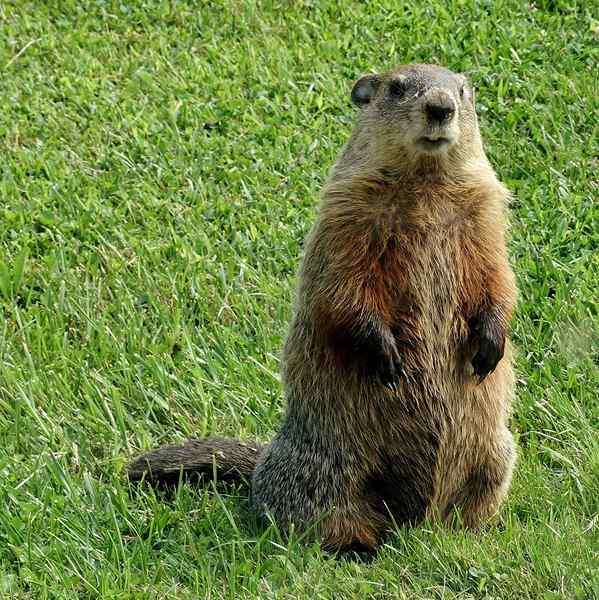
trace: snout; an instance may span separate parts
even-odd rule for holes
[[[459,134],[459,130],[455,116],[457,108],[456,101],[449,91],[438,88],[432,88],[423,96],[419,109],[421,115],[420,128],[415,140],[417,149],[421,152],[432,154],[445,151],[455,143]]]
[[[456,107],[454,99],[448,93],[441,90],[433,90],[425,97],[424,107],[424,111],[430,124],[437,125],[445,123],[450,121],[455,113]]]

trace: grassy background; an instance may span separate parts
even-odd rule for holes
[[[521,1],[342,2],[2,1],[0,13],[0,597],[29,598],[589,598],[599,598],[599,406],[598,345],[599,209],[597,205],[598,17],[590,2],[561,0]],[[411,61],[438,62],[469,73],[478,90],[478,109],[490,159],[514,195],[510,249],[522,294],[512,333],[518,350],[518,389],[512,425],[522,451],[511,494],[499,522],[481,535],[426,526],[393,534],[372,565],[340,562],[251,522],[243,490],[206,493],[184,486],[169,500],[147,490],[130,490],[123,478],[123,464],[140,449],[208,433],[269,439],[282,414],[278,356],[289,317],[294,274],[323,180],[350,130],[353,114],[347,98],[352,81],[362,72]]]

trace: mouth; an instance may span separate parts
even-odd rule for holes
[[[421,149],[426,151],[431,152],[437,151],[445,148],[450,145],[451,141],[448,137],[432,137],[424,136],[417,139],[418,145]]]

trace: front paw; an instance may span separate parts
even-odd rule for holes
[[[504,354],[505,342],[505,329],[497,315],[490,313],[480,317],[471,323],[471,339],[479,347],[472,361],[474,373],[478,378],[478,384],[482,383],[487,376],[494,371]]]
[[[402,359],[397,347],[393,334],[387,325],[379,318],[372,316],[363,321],[355,323],[350,327],[339,327],[332,329],[328,332],[328,340],[330,348],[340,364],[353,370],[361,376],[373,379],[388,387],[393,388],[403,373]]]
[[[395,341],[393,334],[389,328],[373,320],[363,331],[361,342],[357,347],[361,350],[361,362],[364,374],[377,380],[382,384],[392,389],[403,374],[403,362]]]
[[[383,348],[383,352],[378,358],[378,364],[375,368],[380,383],[392,389],[404,373],[403,368],[403,360],[394,342]]]

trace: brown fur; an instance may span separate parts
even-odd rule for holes
[[[507,194],[484,155],[473,105],[473,94],[461,76],[431,65],[409,65],[358,81],[351,96],[362,106],[357,125],[325,188],[320,213],[307,242],[300,274],[294,316],[284,350],[283,372],[288,408],[281,430],[268,446],[253,455],[252,502],[259,514],[269,513],[283,529],[292,524],[302,530],[314,524],[326,548],[375,547],[390,524],[413,524],[428,516],[449,517],[457,508],[465,525],[474,527],[497,511],[509,485],[516,452],[507,424],[513,381],[510,344],[504,340],[517,293],[506,253],[504,211]],[[170,468],[197,470],[197,463],[213,464],[206,453],[195,457],[195,466],[173,455]],[[439,125],[430,116],[430,105],[454,107],[456,112]],[[421,147],[440,135],[451,140],[438,151],[423,151]],[[131,473],[135,480],[149,467],[154,473],[152,452]],[[228,454],[227,440],[219,440],[224,453]],[[399,81],[399,96],[390,86]]]

